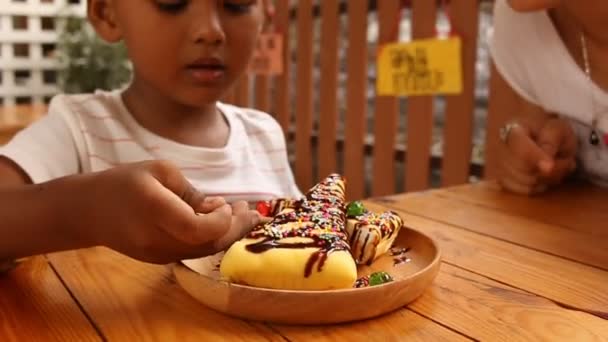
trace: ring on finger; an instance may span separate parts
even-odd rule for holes
[[[505,144],[507,144],[508,140],[510,134],[513,129],[520,126],[517,122],[509,122],[500,128],[499,133],[500,140]]]

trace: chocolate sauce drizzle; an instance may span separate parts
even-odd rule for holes
[[[390,249],[390,255],[392,256],[396,256],[401,255],[410,251],[412,249],[409,247],[394,247]]]
[[[390,249],[390,255],[395,257],[393,258],[394,266],[396,266],[403,263],[407,263],[411,262],[411,258],[407,257],[406,253],[410,251],[412,249],[409,247],[404,248],[402,247],[394,247]]]
[[[370,241],[370,233],[367,234],[363,243],[359,246],[358,242],[362,233],[361,228],[367,225],[373,225],[378,227],[380,232],[380,239],[390,239],[397,230],[402,224],[401,218],[395,213],[391,211],[378,215],[368,211],[358,216],[350,216],[347,218],[357,220],[353,228],[353,232],[349,241],[352,251],[362,250],[356,263],[360,264],[364,256],[364,252],[367,245]],[[370,258],[365,265],[369,266],[373,263],[374,259]]]
[[[369,275],[367,276],[361,277],[357,279],[353,287],[356,288],[361,288],[368,287],[369,285]]]
[[[355,227],[355,230],[362,226],[371,224],[380,227],[381,238],[385,238],[390,239],[396,232],[398,227],[402,226],[402,221],[398,214],[392,211],[388,211],[378,215],[372,212],[367,211],[361,215],[354,217],[350,216],[349,219],[356,219],[358,222]]]
[[[346,234],[343,228],[345,224],[344,189],[341,177],[337,175],[332,175],[324,182],[316,186],[307,194],[306,198],[292,202],[293,211],[287,211],[279,214],[269,223],[256,227],[247,237],[251,239],[264,239],[248,245],[244,248],[250,252],[259,254],[275,248],[290,249],[318,248],[307,261],[304,271],[304,276],[309,277],[315,268],[320,273],[329,255],[333,252],[345,250],[349,250]],[[292,237],[309,238],[310,242],[283,242],[279,240]],[[297,228],[283,231],[278,227],[291,222]]]

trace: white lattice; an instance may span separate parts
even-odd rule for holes
[[[52,56],[56,46],[60,24],[59,18],[68,14],[82,16],[86,13],[86,0],[0,0],[0,105],[11,105],[17,103],[28,103],[39,104],[47,101],[58,91],[56,83],[57,77],[56,73],[57,65]]]

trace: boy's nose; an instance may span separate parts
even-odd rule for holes
[[[209,11],[202,16],[193,26],[193,36],[195,43],[199,44],[212,45],[218,45],[222,44],[225,40],[225,33],[222,26],[218,13],[213,13],[214,11]]]

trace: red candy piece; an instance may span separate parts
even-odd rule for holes
[[[270,215],[271,210],[271,206],[269,202],[267,201],[261,201],[256,204],[256,209],[261,215],[265,217],[269,217]]]
[[[605,135],[603,136],[605,145],[607,145],[608,147],[608,132],[607,134],[603,134]]]

